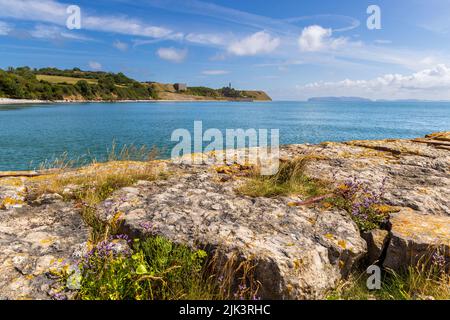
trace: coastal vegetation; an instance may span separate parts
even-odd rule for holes
[[[5,71],[0,69],[0,96],[15,99],[61,100],[128,100],[153,99],[157,97],[156,94],[151,87],[129,78],[120,72],[116,74],[103,72],[82,71],[76,68],[69,70],[59,70],[54,68],[32,69],[28,67],[20,67],[18,68],[9,68]]]
[[[90,300],[171,300],[185,299],[202,300],[244,299],[257,299],[257,284],[251,279],[252,267],[247,263],[234,264],[232,257],[225,266],[219,267],[215,256],[208,258],[208,253],[200,249],[192,249],[187,246],[174,243],[160,236],[149,236],[144,241],[138,238],[130,239],[126,234],[119,234],[97,243],[84,257],[81,263],[80,282],[80,289],[77,294],[77,299]],[[72,275],[62,274],[63,283],[67,283],[67,279]],[[120,243],[127,244],[120,250]],[[238,284],[234,281],[239,278]]]
[[[236,190],[241,194],[253,197],[300,196],[306,200],[302,202],[292,202],[288,204],[292,206],[305,205],[316,205],[324,209],[336,208],[347,212],[357,225],[362,232],[372,230],[380,227],[386,220],[387,214],[395,209],[383,203],[382,198],[384,190],[383,184],[377,192],[371,191],[367,185],[359,181],[355,178],[344,182],[335,187],[332,182],[309,177],[305,172],[305,166],[318,158],[310,155],[297,158],[281,163],[279,169],[276,174],[269,176],[263,176],[259,174],[258,169],[254,170],[250,178],[241,186]]]
[[[303,169],[307,162],[311,160],[311,157],[300,157],[280,164],[280,167],[276,174],[269,176],[264,176],[260,175],[257,168],[253,172],[250,179],[245,182],[237,191],[242,194],[254,197],[265,197],[286,196],[298,194],[303,196],[310,197],[327,194],[329,191],[327,184],[316,179],[312,179],[306,176]]]
[[[204,96],[214,98],[220,98],[218,97],[227,98],[236,98],[234,99],[243,98],[250,98],[246,95],[245,95],[244,91],[240,91],[233,88],[228,87],[224,87],[220,89],[213,89],[205,87],[188,87],[187,92],[190,94],[198,96]]]
[[[204,87],[188,87],[186,91],[179,92],[173,84],[163,84],[155,82],[140,82],[132,79],[119,72],[115,73],[99,71],[84,71],[78,68],[63,70],[52,68],[33,69],[28,67],[11,68],[11,67],[6,70],[0,69],[0,97],[12,99],[46,100],[51,101],[107,101],[130,100],[190,100],[194,99],[229,100],[270,100],[269,96],[262,91],[243,91],[228,87],[220,89],[215,89]]]
[[[246,90],[239,90],[229,87],[225,87],[217,89],[201,86],[188,86],[185,91],[178,91],[173,84],[165,84],[154,82],[148,84],[157,92],[160,99],[173,100],[185,99],[186,100],[199,100],[240,101],[256,100],[257,101],[270,101],[271,99],[264,91]]]
[[[82,275],[81,287],[78,295],[80,299],[91,300],[99,299],[106,300],[125,300],[134,299],[138,300],[169,299],[210,299],[214,297],[214,293],[211,287],[213,284],[204,279],[202,273],[204,269],[206,253],[202,250],[191,251],[188,247],[175,244],[161,237],[151,237],[143,241],[136,239],[132,240],[125,236],[118,235],[99,243],[83,258],[81,271]],[[117,238],[127,242],[134,249],[123,252],[114,251],[113,243]]]
[[[347,279],[340,282],[336,289],[328,293],[327,300],[446,300],[450,299],[450,274],[445,272],[445,268],[441,264],[438,259],[433,259],[431,268],[423,264],[408,267],[405,271],[397,272],[386,269],[382,277],[380,290],[369,290],[367,287],[367,280],[368,276],[365,271],[354,273]]]
[[[78,288],[76,298],[86,300],[115,300],[134,299],[138,300],[159,299],[257,299],[258,284],[252,278],[253,267],[249,261],[235,261],[233,256],[222,264],[218,255],[208,255],[205,251],[174,243],[162,237],[150,235],[144,240],[137,238],[131,239],[125,234],[121,233],[122,214],[119,210],[110,221],[100,219],[95,207],[114,193],[118,189],[133,185],[138,181],[152,181],[166,178],[171,174],[159,170],[156,159],[157,151],[152,148],[129,146],[118,148],[113,144],[106,163],[93,162],[84,167],[76,169],[77,162],[72,160],[65,153],[53,161],[44,162],[41,167],[57,169],[61,174],[37,177],[31,183],[28,201],[33,201],[47,194],[62,194],[65,202],[74,202],[81,210],[81,215],[85,224],[89,227],[89,250],[80,262],[78,272],[64,265],[51,269],[52,274],[59,279],[61,286],[53,294],[53,299],[65,299],[64,292],[69,284]],[[76,174],[71,175],[72,170],[76,170]],[[150,229],[151,223],[144,227]]]

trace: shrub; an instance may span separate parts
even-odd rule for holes
[[[101,98],[106,100],[129,99],[147,99],[156,97],[156,92],[151,88],[127,77],[121,73],[116,74],[101,72],[82,71],[78,69],[66,70],[61,70],[54,68],[45,68],[37,70],[26,67],[20,68],[9,68],[7,72],[0,69],[0,93],[8,98],[27,99],[33,98],[37,99],[54,100],[59,100],[67,97],[76,96],[80,96],[88,100]],[[64,77],[75,79],[81,79],[74,84],[66,84],[52,83],[37,79],[35,75],[44,75]],[[98,84],[92,84],[84,79],[97,80]]]
[[[161,237],[156,236],[141,242],[137,239],[131,244],[134,250],[117,253],[112,244],[113,239],[99,243],[94,249],[90,251],[81,264],[82,276],[81,288],[79,292],[79,299],[126,300],[132,299],[141,300],[147,300],[200,299],[213,298],[216,294],[209,283],[203,276],[203,271],[207,254],[201,250],[192,250],[185,246],[175,244]]]

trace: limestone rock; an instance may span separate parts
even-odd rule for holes
[[[389,239],[389,232],[385,230],[377,229],[362,234],[362,237],[366,240],[367,244],[368,253],[367,258],[367,262],[371,265],[379,261],[382,255],[384,249]]]
[[[78,211],[72,208],[70,203],[57,202],[50,205],[44,205],[37,207],[24,207],[20,209],[9,210],[2,213],[0,219],[0,296],[6,299],[50,299],[49,291],[57,284],[57,280],[50,276],[50,271],[59,265],[72,265],[77,262],[70,259],[73,249],[77,245],[86,241],[88,236],[87,228],[83,224],[82,220]]]
[[[436,251],[445,257],[446,263],[450,263],[450,217],[446,216],[435,216],[418,214],[408,209],[404,209],[397,213],[391,214],[390,220],[391,230],[391,238],[383,266],[395,270],[399,270],[418,263],[428,263]]]
[[[434,144],[421,143],[413,140],[389,139],[391,140],[355,141],[344,143],[325,143],[310,146],[302,145],[290,145],[281,149],[281,156],[288,158],[304,155],[313,155],[315,159],[306,166],[305,170],[308,175],[319,179],[340,182],[356,178],[360,181],[366,183],[372,191],[377,192],[383,191],[383,200],[391,206],[408,207],[422,214],[441,215],[450,216],[450,155],[450,151]]]
[[[79,277],[74,263],[88,252],[88,232],[74,203],[61,201],[60,195],[46,195],[33,204],[35,187],[58,179],[70,181],[80,177],[87,180],[100,172],[126,173],[130,168],[146,171],[152,169],[170,173],[168,180],[140,181],[134,185],[115,192],[112,197],[98,206],[98,216],[107,221],[119,213],[123,220],[123,232],[130,236],[143,238],[158,234],[176,242],[217,252],[224,258],[235,256],[255,264],[255,277],[263,284],[259,294],[262,298],[305,299],[320,298],[354,267],[367,253],[366,243],[347,214],[338,210],[324,211],[313,206],[289,206],[289,202],[305,200],[295,196],[283,198],[251,198],[239,195],[234,190],[249,172],[242,165],[229,170],[218,170],[208,165],[175,164],[170,161],[142,162],[114,162],[98,163],[80,169],[50,171],[42,176],[0,176],[0,299],[50,299],[64,299],[71,296],[56,287],[56,279],[49,270],[60,270],[64,265],[74,272],[66,285],[76,290],[79,286]],[[391,238],[384,263],[389,268],[400,269],[435,252],[429,248],[438,247],[449,264],[450,206],[450,158],[449,133],[436,133],[420,139],[391,139],[372,141],[329,142],[316,145],[290,145],[280,147],[280,158],[288,160],[296,157],[311,156],[304,169],[305,175],[323,180],[336,187],[344,181],[355,178],[369,186],[370,191],[381,192],[383,203],[404,208],[391,217]],[[371,260],[378,259],[385,240],[385,232],[375,231],[366,236]],[[71,199],[83,186],[68,185],[60,192],[64,199]],[[114,248],[119,252],[127,252],[128,248],[124,241],[118,240]]]
[[[74,184],[69,184],[67,185],[66,185],[62,192],[63,196],[70,197],[75,196],[77,192],[81,191],[82,187],[82,186]]]
[[[25,197],[27,189],[23,182],[21,178],[5,178],[0,181],[0,210],[5,210],[17,208],[20,208],[26,205]]]
[[[210,248],[218,248],[222,257],[234,254],[244,260],[251,260],[256,266],[255,275],[262,285],[259,293],[262,298],[285,299],[298,299],[319,298],[336,284],[366,252],[366,243],[360,236],[356,226],[346,214],[338,211],[319,212],[311,208],[289,207],[287,199],[250,198],[237,195],[234,191],[232,182],[220,183],[215,171],[203,168],[196,171],[162,181],[149,182],[120,190],[98,207],[98,214],[105,220],[111,219],[118,211],[122,212],[123,224],[123,232],[135,237],[143,238],[155,234],[163,236],[177,243],[187,244],[193,247]]]
[[[63,199],[64,198],[60,195],[56,193],[51,193],[53,194],[44,194],[40,196],[35,200],[31,203],[36,206],[37,206],[45,204],[49,204],[58,201],[62,201]]]

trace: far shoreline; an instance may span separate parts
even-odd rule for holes
[[[250,103],[257,102],[272,102],[272,100],[230,100],[208,99],[191,100],[189,99],[165,100],[158,100],[151,99],[145,100],[75,100],[71,101],[63,100],[55,100],[57,101],[48,100],[19,99],[0,98],[0,105],[19,105],[42,104],[66,104],[89,103],[141,103],[143,102],[150,103],[169,102],[167,103],[178,102],[235,102],[246,102]]]

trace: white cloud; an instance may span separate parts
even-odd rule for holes
[[[99,62],[95,61],[90,61],[88,64],[91,69],[94,70],[100,70],[102,69],[102,65]]]
[[[233,43],[228,47],[228,52],[235,55],[240,56],[249,56],[261,54],[269,53],[273,51],[278,47],[280,43],[280,39],[272,36],[268,33],[264,31],[260,31]]]
[[[322,96],[333,95],[354,95],[377,99],[386,98],[408,99],[412,98],[419,99],[450,99],[450,66],[440,64],[432,68],[423,70],[410,75],[392,74],[388,74],[369,80],[353,80],[347,79],[336,82],[317,82],[297,87],[303,95],[309,96],[318,95]]]
[[[204,34],[194,33],[190,33],[186,35],[185,39],[190,42],[198,44],[207,45],[214,45],[218,46],[220,45],[224,45],[226,42],[223,36],[218,34]]]
[[[112,16],[106,16],[102,17],[98,16],[86,16],[82,18],[82,28],[99,31],[112,32],[129,35],[142,36],[156,38],[170,38],[173,32],[169,29],[163,27],[147,25],[137,20],[127,18]]]
[[[49,25],[38,24],[34,28],[30,33],[32,37],[40,39],[49,39],[56,40],[61,39],[84,40],[91,40],[91,39],[82,35],[74,33],[54,25]]]
[[[122,34],[158,38],[176,39],[182,37],[182,34],[176,33],[169,29],[161,26],[156,26],[147,24],[139,20],[124,16],[98,16],[90,15],[82,10],[82,16],[81,25],[82,29],[97,31],[112,32]],[[66,9],[68,5],[52,0],[0,0],[0,17],[4,17],[34,21],[52,23],[61,26],[65,26],[67,17]]]
[[[0,16],[33,21],[49,22],[57,24],[64,25],[67,17],[66,12],[67,5],[64,5],[52,0],[16,0],[12,1],[8,0],[0,0]]]
[[[202,74],[205,75],[222,75],[229,74],[229,71],[223,70],[206,70],[202,71]]]
[[[382,39],[378,39],[374,41],[375,44],[379,44],[382,45],[386,44],[390,44],[393,42],[390,40]]]
[[[113,46],[117,49],[121,51],[127,51],[128,49],[128,44],[124,42],[122,42],[118,40],[116,40],[113,44]]]
[[[172,48],[159,48],[157,51],[157,55],[162,59],[177,63],[183,62],[186,57],[188,52],[187,49],[181,49],[183,50]]]
[[[1,21],[0,22],[0,36],[3,35],[8,35],[9,33],[12,29],[12,28],[8,23]]]
[[[332,29],[326,29],[318,25],[313,25],[303,29],[298,41],[300,49],[303,51],[313,52],[334,49],[336,49],[343,45],[347,42],[347,39],[342,37],[336,38],[332,38]]]

